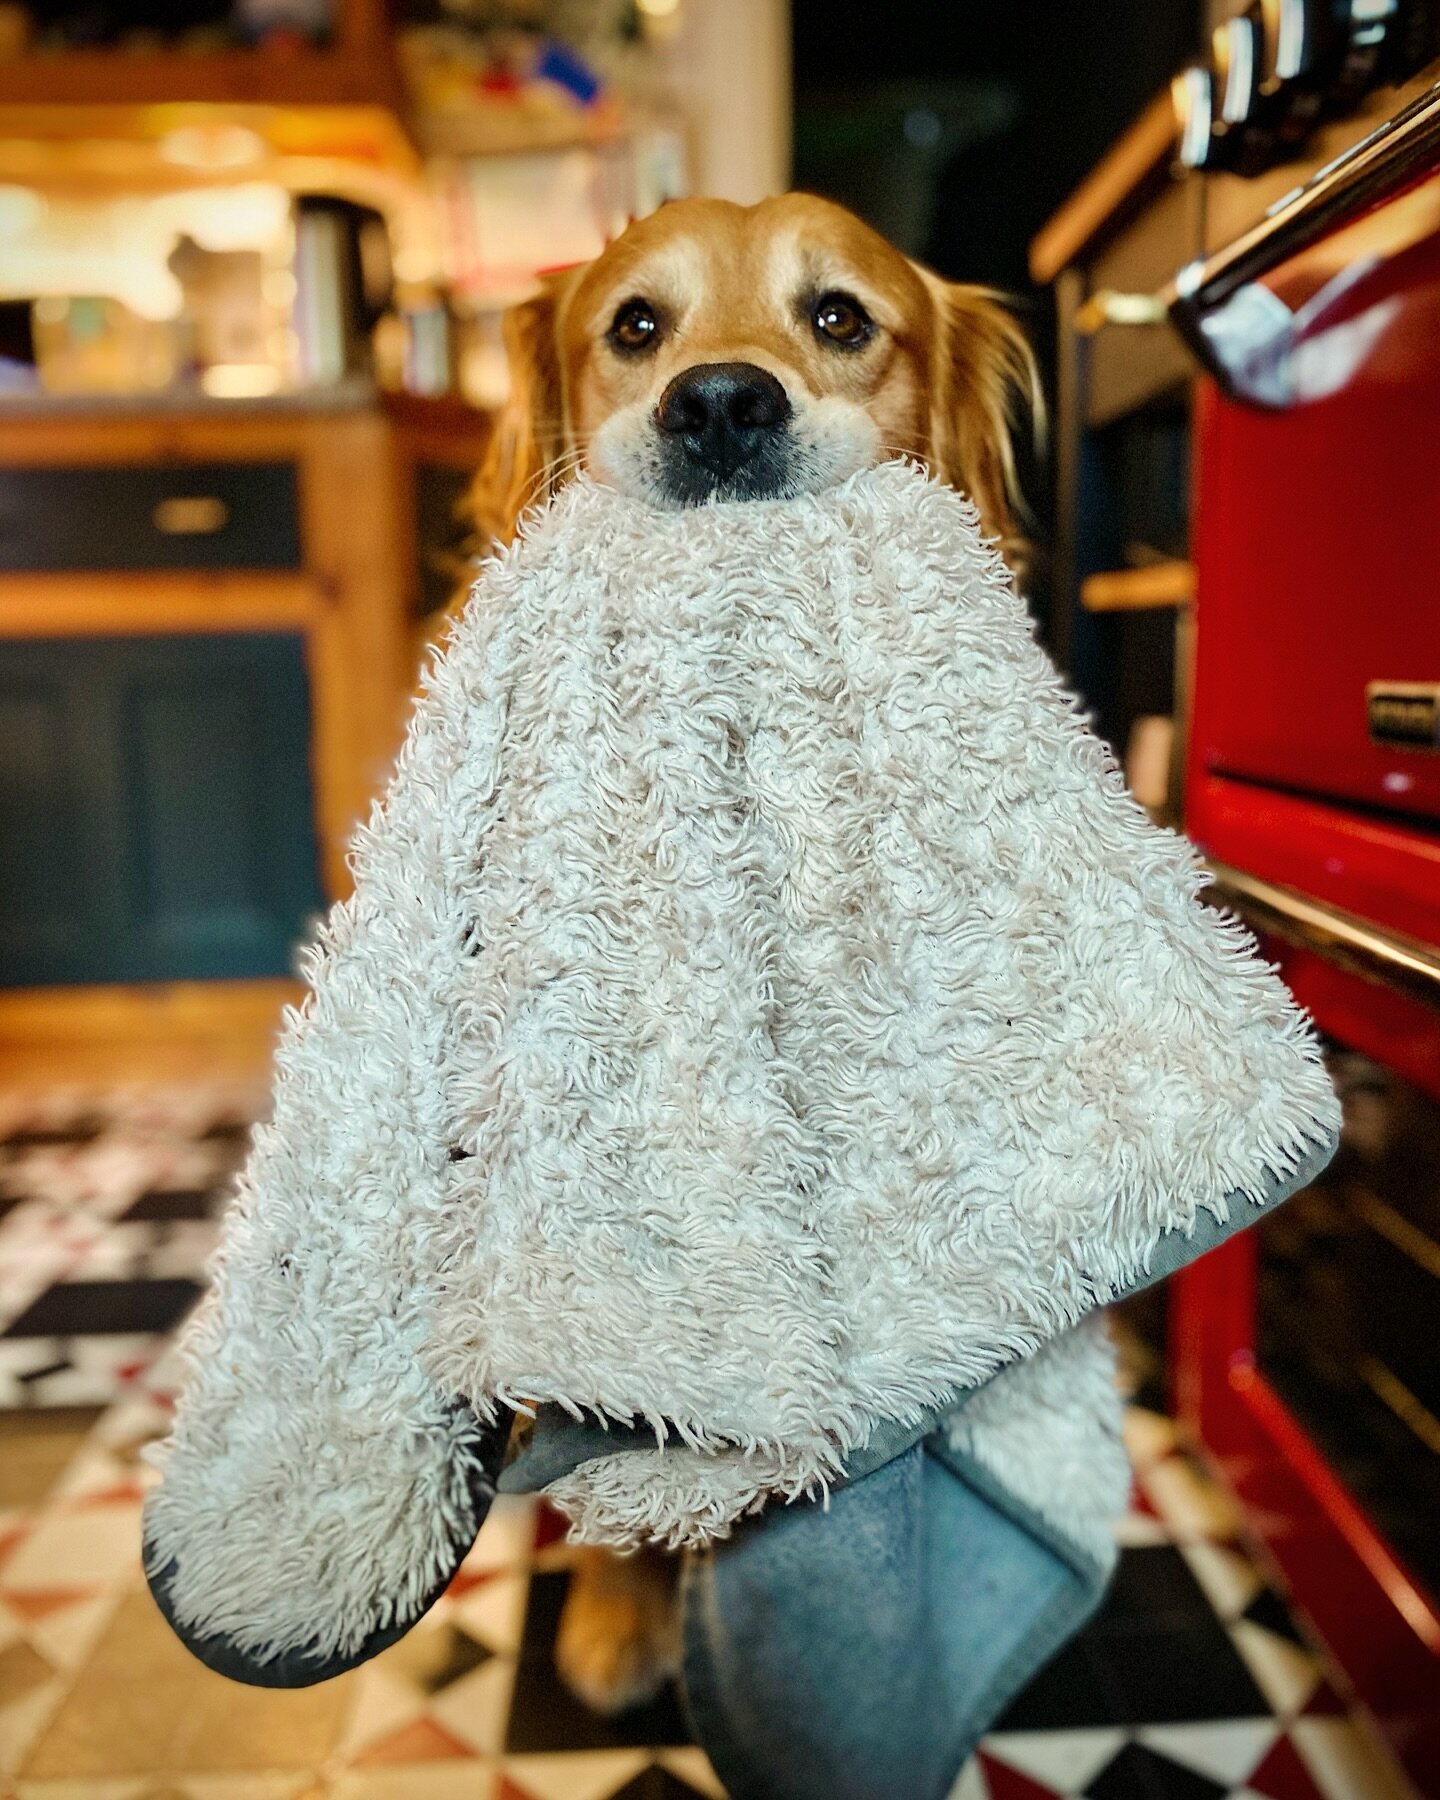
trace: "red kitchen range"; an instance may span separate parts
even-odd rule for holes
[[[1215,871],[1214,898],[1250,921],[1323,1034],[1347,1118],[1340,1154],[1319,1184],[1171,1284],[1166,1372],[1174,1408],[1220,1465],[1287,1582],[1424,1793],[1440,1793],[1440,995],[1440,33],[1433,9],[1403,5],[1267,3],[1216,21],[1211,54],[1183,72],[1034,242],[1032,272],[1055,287],[1058,318],[1058,544],[1045,634],[1156,814],[1183,825]],[[1170,746],[1169,776],[1147,793],[1144,748],[1159,726]]]

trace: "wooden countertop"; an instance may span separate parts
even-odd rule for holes
[[[93,417],[98,421],[116,418],[153,418],[202,416],[214,420],[254,415],[284,415],[357,411],[380,403],[381,394],[372,381],[357,377],[330,386],[241,398],[219,398],[191,388],[139,393],[51,393],[40,389],[0,392],[0,429],[7,423],[29,419],[51,420]]]

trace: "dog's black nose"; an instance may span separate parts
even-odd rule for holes
[[[784,387],[777,378],[754,364],[740,362],[697,364],[675,376],[666,387],[656,407],[656,421],[661,431],[682,442],[686,451],[723,482],[749,460],[790,420],[792,409]]]

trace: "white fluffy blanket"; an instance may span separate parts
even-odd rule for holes
[[[1184,839],[1152,826],[1036,644],[1024,609],[968,502],[910,467],[889,463],[816,497],[661,513],[580,479],[483,576],[423,692],[390,788],[355,846],[356,896],[333,911],[307,964],[311,995],[283,1033],[271,1124],[259,1131],[225,1230],[216,1290],[189,1336],[190,1380],[146,1519],[151,1567],[168,1566],[176,1616],[245,1644],[348,1646],[431,1590],[465,1530],[478,1421],[535,1401],[652,1425],[671,1447],[586,1463],[550,1492],[587,1538],[701,1543],[768,1498],[817,1492],[880,1421],[907,1419],[1054,1339],[1140,1274],[1161,1235],[1262,1196],[1336,1133],[1338,1110],[1308,1025],[1242,928],[1201,904],[1198,863]],[[1029,1485],[1044,1494],[1045,1446],[1036,1439]],[[1067,1386],[1050,1355],[1048,1392]]]

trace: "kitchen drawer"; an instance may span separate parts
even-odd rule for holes
[[[134,467],[117,465],[0,468],[0,571],[118,571],[228,569],[294,570],[302,566],[297,469],[291,461],[188,463]]]

